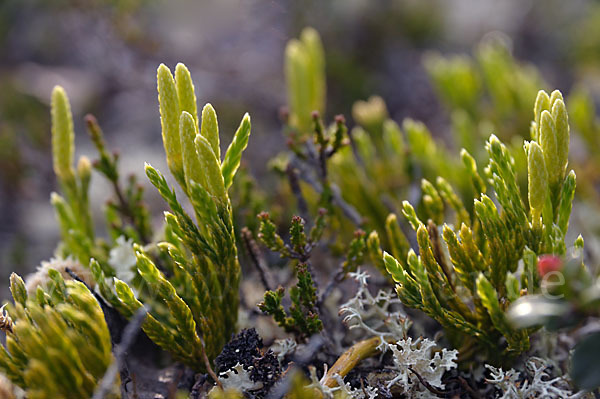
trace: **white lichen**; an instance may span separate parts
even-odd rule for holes
[[[340,307],[340,315],[344,316],[343,321],[350,329],[362,329],[370,335],[379,337],[381,342],[378,348],[382,354],[391,351],[393,355],[393,370],[398,373],[396,377],[389,381],[386,387],[399,386],[412,398],[426,398],[431,397],[431,393],[422,385],[415,373],[433,387],[443,389],[442,377],[445,372],[457,367],[456,360],[459,351],[443,349],[439,350],[436,342],[422,337],[414,340],[406,335],[412,323],[400,309],[392,309],[402,303],[391,291],[380,290],[375,297],[368,291],[368,274],[359,269],[354,273],[348,275],[355,279],[359,285],[356,295]]]
[[[360,268],[354,273],[348,273],[350,277],[356,280],[359,284],[356,295],[340,307],[340,315],[343,316],[343,322],[347,325],[350,330],[360,328],[370,335],[380,337],[381,343],[379,349],[383,352],[387,351],[388,342],[401,340],[405,338],[411,322],[401,310],[392,310],[392,306],[399,306],[401,302],[392,291],[379,290],[375,297],[368,291],[368,280],[369,276],[366,272],[362,272]]]
[[[251,365],[247,371],[242,364],[238,363],[234,367],[224,372],[220,373],[219,380],[224,390],[233,389],[243,392],[254,391],[262,388],[263,385],[261,381],[256,382],[252,381],[250,373],[252,369]]]
[[[295,340],[290,338],[282,339],[275,340],[274,344],[271,347],[271,349],[276,356],[280,364],[281,364],[286,356],[294,353],[297,347],[297,344]]]
[[[325,363],[324,368],[323,377],[319,379],[317,376],[315,367],[309,367],[310,377],[311,383],[306,387],[316,389],[322,393],[323,399],[343,398],[362,399],[376,399],[378,390],[376,388],[366,386],[363,388],[353,388],[350,384],[345,382],[343,378],[338,374],[334,374],[333,377],[338,385],[334,387],[330,387],[324,384],[327,379],[327,366]]]
[[[496,368],[490,365],[484,365],[490,372],[490,378],[486,378],[486,383],[494,385],[502,391],[501,395],[498,399],[535,399],[539,398],[548,399],[552,399],[556,398],[565,399],[591,398],[588,393],[583,392],[573,393],[568,380],[565,376],[552,377],[549,371],[550,366],[547,360],[541,358],[533,357],[526,362],[527,378],[521,378],[521,373],[513,369],[503,371],[502,368]]]
[[[457,367],[456,360],[459,351],[443,349],[441,351],[437,350],[438,346],[436,342],[425,338],[419,338],[414,341],[410,337],[403,340],[399,340],[396,344],[390,346],[393,356],[394,368],[398,375],[387,383],[388,388],[398,384],[404,387],[406,393],[410,392],[416,394],[425,390],[416,375],[417,373],[425,381],[433,387],[441,389],[445,388],[442,379],[444,373]]]

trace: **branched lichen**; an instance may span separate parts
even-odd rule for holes
[[[529,358],[526,363],[526,376],[524,380],[521,376],[521,373],[512,369],[506,371],[489,365],[485,365],[491,375],[486,379],[486,383],[494,385],[501,391],[500,399],[523,399],[546,398],[558,398],[571,399],[591,397],[591,394],[583,392],[573,393],[573,389],[566,378],[564,376],[552,377],[549,372],[550,367],[545,360],[538,358]]]

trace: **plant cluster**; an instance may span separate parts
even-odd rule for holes
[[[245,115],[222,161],[220,149],[217,115],[209,103],[203,108],[200,119],[197,109],[193,84],[188,69],[179,63],[174,77],[165,65],[159,67],[157,77],[163,139],[169,168],[192,205],[197,223],[186,212],[178,200],[175,192],[157,170],[146,164],[146,175],[172,210],[165,214],[165,240],[156,246],[170,265],[171,279],[167,279],[156,263],[141,246],[135,246],[136,267],[144,285],[137,295],[127,282],[115,278],[112,285],[106,282],[102,268],[92,266],[102,292],[116,308],[129,317],[146,302],[156,302],[157,306],[148,316],[142,328],[153,341],[193,368],[199,370],[210,369],[210,363],[235,331],[240,273],[230,200],[227,193],[240,164],[242,151],[246,148],[250,131],[250,117]]]
[[[313,248],[319,241],[326,223],[325,216],[326,212],[322,209],[307,237],[305,231],[304,220],[296,215],[292,220],[290,230],[290,244],[286,244],[277,232],[275,226],[266,213],[262,213],[258,216],[261,220],[259,238],[272,251],[279,252],[281,257],[285,257],[295,260],[295,273],[298,280],[295,286],[290,289],[291,304],[288,315],[282,303],[286,290],[281,286],[275,291],[266,290],[263,301],[257,305],[264,313],[272,315],[278,325],[288,332],[293,332],[303,337],[308,337],[322,330],[323,324],[319,318],[316,306],[317,299],[316,291],[308,262]]]
[[[6,348],[2,346],[0,350],[0,369],[16,385],[24,389],[28,398],[53,398],[92,397],[113,360],[110,334],[100,305],[85,285],[78,281],[65,281],[59,272],[53,269],[48,269],[49,280],[44,288],[38,286],[34,295],[28,294],[23,280],[17,274],[12,273],[10,286],[14,301],[2,315],[2,329],[6,334]],[[105,398],[120,398],[120,382],[117,378]]]
[[[524,292],[533,293],[539,289],[534,262],[540,254],[565,254],[565,240],[575,187],[575,174],[566,172],[569,136],[567,113],[560,92],[554,91],[551,98],[543,91],[539,92],[534,111],[535,120],[532,125],[532,141],[524,143],[528,161],[528,209],[520,193],[513,161],[507,148],[493,134],[486,145],[490,160],[485,173],[498,205],[483,191],[474,201],[474,214],[470,217],[460,202],[450,202],[443,193],[448,187],[438,181],[438,190],[431,183],[425,182],[431,200],[428,212],[442,219],[445,207],[453,208],[457,213],[455,227],[445,224],[440,235],[436,222],[430,218],[426,224],[418,218],[414,209],[408,202],[404,202],[404,214],[417,234],[419,257],[411,249],[406,259],[398,260],[387,254],[383,255],[386,267],[396,282],[398,295],[404,304],[420,309],[437,320],[447,329],[476,339],[459,340],[463,357],[474,349],[471,345],[487,347],[488,354],[497,353],[501,335],[506,343],[506,353],[514,356],[529,349],[529,336],[526,331],[516,329],[509,323],[505,314],[506,307]],[[472,175],[471,182],[482,182],[473,159],[464,149],[462,156]],[[521,282],[516,276],[517,271],[521,276]],[[524,266],[518,271],[520,261]],[[447,247],[448,257],[442,246]]]
[[[174,77],[165,65],[159,67],[157,76],[163,138],[169,168],[192,205],[196,222],[186,212],[164,177],[150,165],[146,165],[146,175],[172,209],[165,214],[165,228],[162,242],[156,244],[149,242],[154,233],[150,229],[147,209],[143,202],[143,190],[131,178],[125,190],[120,185],[116,154],[110,154],[105,146],[101,130],[93,117],[87,117],[88,130],[101,158],[93,165],[113,185],[116,201],[108,203],[106,214],[113,247],[95,237],[91,220],[88,194],[91,171],[91,162],[82,156],[75,172],[72,164],[74,149],[74,132],[69,103],[62,87],[54,88],[52,105],[52,130],[54,169],[65,195],[52,194],[52,199],[61,227],[63,242],[58,251],[61,257],[73,256],[83,265],[89,266],[102,297],[125,317],[130,318],[144,305],[151,309],[141,328],[157,344],[194,369],[205,370],[235,331],[240,273],[230,200],[227,194],[238,167],[250,133],[250,120],[248,114],[244,117],[225,155],[221,158],[217,117],[212,105],[207,104],[199,117],[191,76],[184,64],[178,64]]]
[[[178,375],[192,374],[181,396],[218,398],[265,397],[313,398],[440,397],[478,397],[478,390],[491,397],[584,397],[565,375],[564,365],[537,359],[541,338],[558,341],[545,330],[577,327],[598,317],[599,292],[596,274],[567,250],[567,235],[576,188],[575,172],[568,170],[570,134],[568,110],[561,92],[531,91],[543,84],[535,71],[514,61],[506,46],[494,41],[481,43],[476,58],[430,56],[424,62],[451,114],[462,150],[458,158],[438,144],[423,123],[408,119],[399,124],[392,120],[381,97],[356,102],[351,112],[356,126],[351,130],[341,114],[326,124],[325,54],[317,32],[308,28],[285,48],[285,64],[289,109],[282,114],[288,150],[270,163],[282,179],[294,215],[286,228],[264,211],[252,216],[269,203],[247,171],[234,183],[251,132],[250,118],[246,113],[226,150],[222,155],[217,115],[210,103],[198,111],[192,76],[182,63],[173,72],[163,64],[158,68],[157,80],[161,127],[167,165],[178,187],[174,189],[159,171],[146,163],[144,173],[168,206],[161,229],[153,228],[143,189],[133,176],[122,183],[118,154],[108,150],[97,120],[86,116],[87,129],[100,157],[94,162],[83,156],[74,167],[74,130],[68,97],[60,86],[52,92],[52,153],[60,193],[51,195],[62,235],[53,261],[45,262],[26,283],[15,274],[10,278],[13,300],[0,313],[0,327],[6,334],[6,346],[0,346],[0,370],[30,398],[128,397],[124,359],[138,323],[145,336],[181,364]],[[600,386],[589,354],[598,354],[598,333],[589,333],[574,350],[572,376],[577,387],[592,390]],[[241,243],[265,289],[259,312],[249,311],[239,298],[242,269],[237,254]],[[109,235],[103,239],[94,230],[89,194],[93,168],[113,187],[105,212]],[[278,324],[289,336],[268,347],[254,329],[237,333],[239,309],[246,310],[240,324],[260,318],[271,328]],[[503,126],[499,134],[510,146],[493,134],[483,144],[470,125],[486,123]],[[593,132],[589,107],[580,104],[575,110],[577,125]],[[433,340],[423,328],[427,315],[442,327]],[[344,292],[348,278],[359,283],[355,293]],[[514,369],[525,356],[530,357],[522,376]],[[571,244],[578,255],[584,247],[581,235]],[[547,276],[561,272],[565,283],[554,284]],[[255,241],[255,236],[271,251],[265,257]],[[516,138],[514,131],[529,132],[529,142]],[[366,267],[376,271],[368,285]],[[321,275],[330,275],[325,285],[317,284]]]

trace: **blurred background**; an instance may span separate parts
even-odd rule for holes
[[[83,115],[93,113],[103,128],[110,148],[120,149],[123,172],[143,175],[144,160],[166,171],[160,131],[155,78],[157,67],[162,61],[173,69],[177,62],[185,63],[193,75],[199,106],[210,101],[218,112],[223,141],[228,142],[244,112],[252,114],[253,130],[245,162],[261,189],[268,191],[271,179],[266,164],[285,145],[278,114],[286,99],[283,65],[284,44],[308,25],[320,31],[327,56],[328,117],[342,113],[351,121],[352,102],[377,94],[386,101],[391,118],[399,121],[408,116],[423,121],[437,138],[444,140],[452,126],[450,114],[436,93],[431,76],[436,66],[424,67],[436,54],[473,56],[482,42],[493,36],[523,65],[538,68],[534,74],[545,89],[558,88],[566,94],[583,88],[595,104],[600,98],[600,2],[588,0],[557,1],[387,0],[276,1],[240,0],[201,1],[131,0],[0,0],[0,279],[15,271],[25,274],[50,257],[60,236],[48,196],[56,187],[51,161],[49,102],[52,86],[62,84],[70,96],[75,121],[77,154],[97,158],[84,128]],[[105,182],[95,176],[92,209],[100,209],[107,196]],[[160,221],[162,204],[152,190],[148,190],[151,213]],[[532,102],[525,109],[529,119]]]

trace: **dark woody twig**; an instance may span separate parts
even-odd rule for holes
[[[289,163],[286,169],[286,173],[288,177],[288,179],[292,192],[296,198],[298,208],[300,215],[305,221],[309,222],[309,215],[308,206],[304,197],[302,193],[301,188],[299,182],[298,173],[296,169]]]
[[[273,289],[272,279],[269,271],[265,261],[256,242],[255,242],[251,232],[247,227],[243,227],[241,231],[241,235],[243,240],[244,245],[251,260],[253,264],[256,268],[258,272],[265,289],[269,291]]]
[[[362,226],[363,220],[361,216],[352,205],[348,204],[341,196],[339,192],[339,188],[335,184],[330,184],[330,188],[332,196],[331,200],[333,204],[338,206],[350,221],[357,226]],[[296,158],[289,161],[299,171],[299,178],[306,182],[308,184],[318,193],[322,193],[323,189],[322,185],[314,179],[309,171]]]

